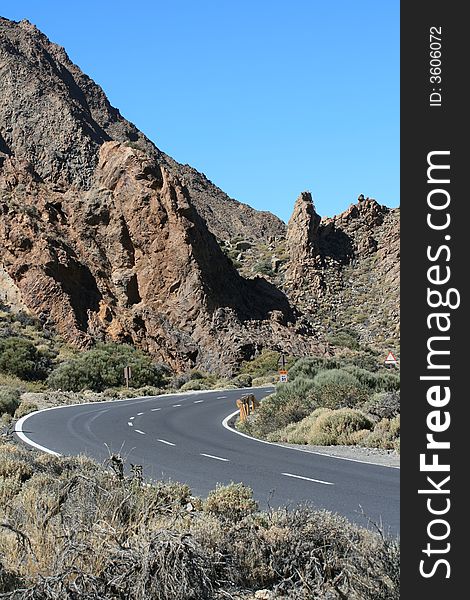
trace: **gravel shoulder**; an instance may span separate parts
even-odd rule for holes
[[[283,443],[277,442],[279,445],[309,451],[326,455],[378,464],[391,467],[400,467],[400,456],[396,451],[373,448],[367,448],[355,446],[329,446],[303,445]]]

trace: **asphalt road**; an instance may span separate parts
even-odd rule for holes
[[[222,424],[225,417],[236,410],[235,400],[245,391],[225,390],[174,395],[70,406],[34,413],[17,422],[16,431],[22,440],[50,451],[65,455],[85,454],[103,462],[111,452],[120,452],[131,463],[143,465],[145,478],[170,480],[188,483],[194,494],[204,496],[219,483],[242,482],[253,488],[255,497],[263,508],[307,503],[336,512],[363,526],[368,526],[368,520],[383,524],[386,532],[396,536],[399,532],[399,469],[300,451],[258,441],[238,434]],[[259,399],[271,392],[269,388],[250,389]]]

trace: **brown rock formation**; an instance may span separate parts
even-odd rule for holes
[[[305,284],[305,279],[309,280],[311,289],[318,293],[322,291],[322,281],[318,271],[319,263],[319,234],[320,217],[316,212],[310,192],[302,192],[296,201],[293,212],[287,227],[287,247],[290,258],[286,274],[286,283],[293,292]]]
[[[240,359],[247,358],[264,345],[296,348],[301,342],[287,323],[295,320],[286,297],[263,279],[244,280],[221,251],[214,237],[190,202],[189,194],[169,172],[155,164],[145,153],[116,142],[105,142],[100,148],[99,160],[87,190],[57,191],[36,176],[30,165],[11,157],[5,158],[0,175],[0,188],[2,192],[0,235],[3,267],[19,289],[24,305],[73,343],[87,347],[93,340],[106,339],[135,343],[176,368],[197,364],[206,368],[230,371]]]

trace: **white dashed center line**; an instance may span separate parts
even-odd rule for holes
[[[225,399],[228,397],[226,396],[219,396],[221,397],[217,397],[217,399]]]
[[[194,401],[194,403],[201,403],[204,401],[202,400],[196,400],[198,401]]]
[[[161,407],[157,408],[151,409],[152,412],[161,410]]]
[[[180,404],[177,404],[173,405],[173,407],[179,407],[182,405]]]
[[[131,417],[130,418],[131,421],[135,419],[135,416],[133,416]]]
[[[136,414],[138,415],[136,416],[140,416],[144,414],[143,412],[140,412]]]
[[[230,462],[229,459],[224,458],[208,454],[203,453],[199,453],[203,456],[217,460],[226,462]]]
[[[133,426],[133,424],[130,420],[128,423],[129,426]]]
[[[303,476],[287,473],[282,473],[282,475],[290,477],[299,479],[313,482],[328,485],[335,485],[331,482],[329,482]]]
[[[135,429],[135,432],[139,433],[143,435],[145,435],[145,432],[142,431],[138,429]]]
[[[162,439],[158,439],[156,440],[164,444],[172,446],[175,446],[175,444],[166,440]]]

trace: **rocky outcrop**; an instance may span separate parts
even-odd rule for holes
[[[102,89],[71,62],[63,48],[52,43],[33,25],[25,20],[17,23],[0,17],[0,152],[26,160],[41,179],[59,191],[67,190],[70,186],[84,190],[89,188],[99,157],[100,146],[105,142],[115,140],[142,150],[155,162],[177,178],[187,188],[193,204],[207,223],[210,230],[220,239],[228,239],[235,234],[254,239],[282,234],[285,227],[281,220],[270,213],[257,211],[230,198],[203,175],[188,165],[181,165],[160,150],[130,122],[123,118],[117,109],[111,106]]]
[[[289,261],[285,270],[284,288],[290,298],[304,314],[316,332],[323,331],[326,336],[345,328],[356,331],[363,342],[383,348],[397,348],[399,341],[399,209],[390,209],[377,203],[374,199],[361,197],[344,212],[332,218],[319,218],[314,211],[310,195],[304,192],[297,201],[288,228]]]
[[[0,174],[1,203],[0,243],[3,268],[19,290],[23,303],[49,327],[58,331],[70,342],[85,347],[97,340],[108,339],[135,344],[177,369],[198,365],[208,369],[231,372],[239,361],[250,357],[265,345],[297,350],[309,347],[311,340],[303,339],[294,325],[295,317],[284,294],[263,279],[244,280],[222,251],[193,205],[188,192],[170,172],[157,164],[144,152],[113,141],[101,144],[97,165],[85,191],[74,187],[60,191],[36,174],[30,163],[5,156]]]
[[[295,203],[292,215],[288,223],[287,230],[287,248],[290,256],[289,267],[286,274],[287,279],[295,285],[298,284],[308,271],[315,266],[315,262],[319,255],[319,247],[318,230],[320,222],[320,216],[316,213],[311,194],[310,192],[302,192]]]

